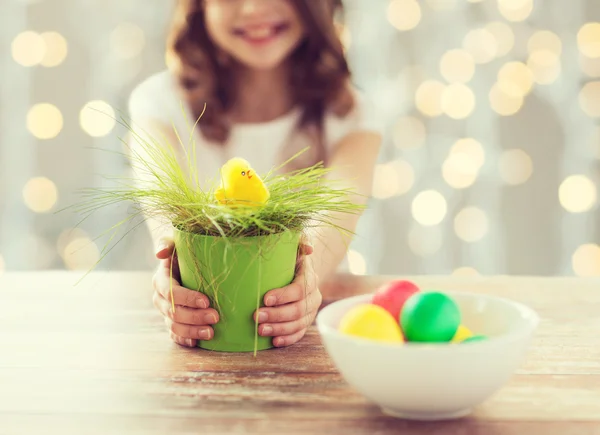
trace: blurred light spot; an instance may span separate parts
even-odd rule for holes
[[[575,274],[584,277],[596,277],[600,276],[600,246],[591,243],[579,246],[574,253],[572,257],[572,267]]]
[[[449,10],[455,7],[456,5],[456,0],[427,0],[427,2],[431,8],[432,10],[441,11],[445,10]]]
[[[119,24],[111,33],[110,38],[111,51],[117,55],[115,56],[125,59],[133,58],[140,55],[145,45],[145,37],[144,32],[138,25],[127,22]]]
[[[375,198],[384,199],[404,194],[410,190],[414,183],[414,171],[412,167],[408,162],[401,160],[397,160],[376,166],[374,174],[373,187],[372,193]]]
[[[430,117],[438,116],[442,114],[441,101],[445,87],[443,83],[433,80],[427,80],[418,87],[415,96],[415,103],[418,110],[423,114]]]
[[[463,48],[469,52],[473,57],[475,62],[479,64],[487,63],[493,60],[497,56],[498,50],[498,45],[494,36],[488,29],[473,29],[463,38]]]
[[[63,118],[59,109],[54,105],[47,103],[42,103],[32,106],[27,115],[27,128],[37,139],[50,139],[55,137],[59,134],[63,127]]]
[[[587,177],[583,175],[574,175],[566,178],[561,184],[559,188],[559,200],[564,209],[572,213],[580,213],[589,211],[596,204],[597,198],[597,190],[595,184]]]
[[[529,53],[541,50],[546,50],[555,53],[558,57],[562,52],[562,41],[558,35],[550,31],[544,30],[535,32],[529,39],[527,45]]]
[[[419,256],[424,257],[430,256],[439,251],[442,246],[443,238],[442,230],[439,226],[429,227],[425,227],[415,224],[408,234],[408,243],[409,247],[413,253]]]
[[[533,166],[531,157],[524,151],[520,149],[513,149],[509,150],[505,150],[502,154],[499,161],[499,168],[500,176],[506,184],[513,185],[517,185],[525,183],[531,176],[533,171]]]
[[[514,22],[518,22],[526,20],[531,14],[533,10],[533,0],[498,0],[498,8],[502,16],[508,20]]]
[[[462,267],[455,269],[452,274],[454,276],[462,277],[466,277],[479,276],[479,272],[475,269],[471,267]]]
[[[591,58],[600,58],[600,23],[596,22],[587,23],[582,26],[578,32],[577,37],[578,46],[581,53],[585,56]]]
[[[459,83],[455,83],[447,86],[442,93],[441,106],[444,113],[453,119],[463,119],[468,117],[473,111],[475,107],[475,96],[472,90],[466,85]]]
[[[504,56],[510,52],[514,46],[515,42],[515,37],[513,32],[510,26],[506,23],[497,21],[498,22],[492,22],[486,25],[485,29],[494,37],[496,45],[496,57],[500,57]]]
[[[416,148],[420,146],[425,142],[426,136],[426,129],[423,121],[417,118],[408,116],[410,117],[401,117],[394,126],[393,133],[393,140],[396,147],[402,149]]]
[[[445,181],[448,185],[456,189],[461,189],[469,187],[474,184],[478,175],[480,169],[484,162],[484,152],[480,143],[473,139],[469,138],[465,138],[457,141],[451,149],[448,157],[444,162],[442,166],[442,174]]]
[[[36,177],[29,180],[25,185],[23,189],[23,196],[26,206],[33,211],[39,213],[47,213],[55,206],[58,196],[56,185],[50,180],[44,177]]]
[[[504,64],[499,71],[497,77],[498,81],[498,85],[504,93],[514,97],[522,97],[528,94],[531,90],[533,86],[533,75],[530,69],[523,63],[514,61]]]
[[[69,228],[62,231],[59,236],[57,240],[56,248],[58,253],[62,256],[68,244],[74,240],[78,238],[89,238],[88,234],[83,230],[79,228]]]
[[[397,29],[401,31],[406,31],[415,28],[419,23],[421,19],[421,9],[417,1],[413,0],[391,0],[387,10],[387,17],[389,22]]]
[[[495,112],[503,116],[510,116],[516,114],[520,110],[523,105],[523,97],[510,95],[503,91],[497,83],[495,83],[490,91],[489,96],[491,107]]]
[[[62,253],[63,260],[67,268],[71,270],[89,270],[100,260],[100,253],[98,248],[93,241],[86,237],[76,238],[69,242]]]
[[[531,70],[535,82],[544,85],[550,84],[556,81],[560,75],[561,71],[561,66],[558,55],[555,52],[544,49],[531,52],[527,62],[527,67]]]
[[[468,156],[462,153],[457,153],[449,155],[442,165],[442,174],[444,179],[448,185],[456,189],[462,189],[473,185],[478,175],[478,168]]]
[[[4,259],[2,255],[0,255],[0,276],[4,273],[5,269],[5,263]]]
[[[445,199],[442,194],[434,190],[428,190],[419,193],[412,201],[411,210],[414,219],[423,226],[430,226],[437,225],[442,222],[447,212],[447,204]]]
[[[354,275],[365,275],[367,270],[366,261],[362,254],[354,250],[349,250],[347,254],[348,266],[350,272]]]
[[[450,154],[463,154],[467,156],[473,163],[478,169],[484,164],[485,160],[485,154],[484,149],[480,142],[472,138],[463,138],[456,141],[453,145],[450,151]]]
[[[111,132],[114,127],[116,122],[114,118],[115,114],[114,109],[109,104],[104,101],[98,100],[87,102],[80,112],[79,120],[82,129],[88,134],[93,137],[100,137],[105,136]]]
[[[600,58],[594,58],[594,59],[581,55],[580,54],[579,60],[580,66],[583,72],[587,75],[594,78],[600,78]]]
[[[440,71],[443,77],[450,83],[456,83],[454,82],[464,83],[468,82],[473,77],[475,70],[475,64],[472,55],[467,51],[460,49],[454,49],[446,52],[442,57],[440,61]]]
[[[595,81],[585,84],[581,90],[579,96],[579,102],[582,109],[588,116],[593,117],[600,117],[600,81]]]
[[[26,31],[17,35],[12,42],[11,46],[12,56],[15,62],[23,66],[30,67],[39,64],[45,56],[46,50],[46,44],[43,38],[38,33],[31,31]]]
[[[46,32],[41,34],[41,38],[44,40],[46,49],[41,64],[46,67],[54,67],[59,65],[66,59],[68,51],[67,41],[65,39],[60,33],[54,32]]]
[[[466,207],[457,214],[454,221],[454,228],[457,236],[462,240],[470,243],[478,241],[482,239],[487,234],[489,227],[488,219],[486,213],[482,210],[476,207]]]

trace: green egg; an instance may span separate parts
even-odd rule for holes
[[[410,297],[406,302],[400,315],[400,323],[407,341],[420,342],[448,342],[453,338],[460,324],[461,320],[460,310],[455,302],[448,296],[440,292],[430,291],[417,293]]]
[[[487,337],[483,335],[476,335],[471,337],[470,337],[462,341],[462,343],[464,343],[480,341],[487,339]]]

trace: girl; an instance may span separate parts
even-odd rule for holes
[[[147,79],[134,90],[130,98],[130,114],[133,124],[157,138],[164,138],[172,144],[178,143],[173,128],[183,137],[207,105],[194,133],[197,153],[196,169],[201,179],[212,178],[230,157],[239,156],[249,160],[257,172],[265,173],[308,145],[311,150],[284,170],[311,165],[321,160],[333,168],[331,178],[343,179],[360,195],[368,196],[381,139],[375,116],[349,82],[350,73],[334,23],[335,14],[341,6],[338,0],[179,0],[168,44],[169,69]],[[291,345],[301,339],[314,319],[322,300],[318,283],[330,279],[343,259],[350,240],[335,230],[326,230],[301,246],[297,277],[291,285],[266,293],[263,307],[255,315],[259,324],[259,335],[273,337],[273,345],[278,347]],[[208,299],[200,293],[181,287],[178,281],[172,282],[176,313],[171,313],[170,288],[170,259],[174,248],[169,225],[148,221],[160,263],[153,280],[155,305],[165,318],[173,340],[180,345],[195,346],[198,340],[210,340],[213,336],[211,325],[218,322],[218,313],[209,306]],[[359,216],[340,216],[339,225],[353,232]],[[364,202],[364,197],[356,196],[356,203]],[[317,261],[307,261],[308,254]]]

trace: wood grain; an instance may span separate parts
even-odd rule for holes
[[[295,346],[261,352],[254,359],[251,354],[227,354],[178,347],[169,340],[163,322],[151,303],[150,276],[146,273],[94,273],[76,287],[72,286],[81,275],[66,272],[8,273],[0,276],[0,434],[107,434],[259,433],[428,434],[600,434],[600,283],[599,279],[506,277],[408,277],[423,287],[495,294],[524,302],[539,312],[542,321],[527,360],[510,382],[467,418],[451,422],[423,423],[409,422],[387,417],[344,382],[328,357],[314,328]],[[370,292],[391,277],[361,278],[342,276],[323,288],[327,302],[342,297]]]

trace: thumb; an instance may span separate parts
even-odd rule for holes
[[[162,260],[170,258],[172,256],[174,248],[174,241],[171,239],[166,237],[162,237],[157,241],[156,256],[157,258]]]

